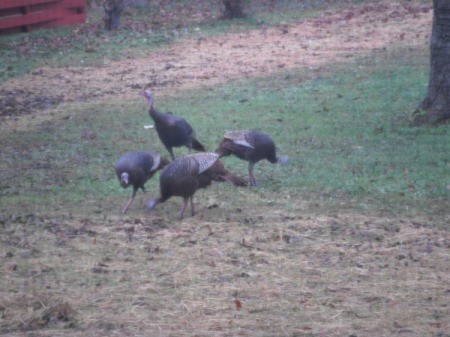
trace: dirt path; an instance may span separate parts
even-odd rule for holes
[[[171,46],[149,54],[147,58],[108,62],[96,67],[41,68],[34,71],[33,75],[11,80],[1,85],[3,93],[20,89],[40,97],[58,97],[64,101],[89,100],[103,98],[107,96],[126,97],[135,96],[138,89],[144,86],[151,86],[162,94],[172,90],[203,85],[211,85],[238,78],[272,74],[287,69],[307,67],[316,67],[330,62],[350,60],[367,52],[397,46],[428,45],[431,30],[432,12],[431,7],[392,4],[387,0],[383,5],[367,6],[352,11],[344,10],[323,13],[320,17],[303,20],[291,25],[283,25],[273,28],[263,28],[239,34],[183,40]]]

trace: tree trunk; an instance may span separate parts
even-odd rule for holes
[[[224,12],[222,17],[225,19],[241,18],[245,17],[245,15],[242,8],[242,0],[222,0],[222,1],[224,8]]]
[[[103,5],[105,11],[105,15],[104,19],[105,27],[106,30],[115,30],[119,28],[121,15],[124,8],[125,7],[124,0],[104,0]]]
[[[450,118],[450,0],[433,0],[434,11],[431,40],[430,45],[430,73],[427,96],[414,113],[415,123],[436,123]]]

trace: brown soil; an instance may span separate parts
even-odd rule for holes
[[[40,109],[46,102],[35,105],[33,97],[47,97],[52,102],[87,100],[104,98],[108,96],[117,98],[134,97],[139,89],[145,86],[157,89],[160,95],[178,89],[199,86],[208,86],[239,78],[270,74],[295,68],[313,68],[332,62],[351,60],[368,52],[401,45],[411,47],[428,44],[431,30],[432,12],[431,7],[386,2],[380,5],[363,7],[353,10],[339,10],[323,13],[320,17],[301,20],[294,24],[248,31],[243,33],[212,37],[203,37],[184,40],[151,53],[145,58],[106,62],[94,67],[41,68],[34,70],[32,74],[3,83],[0,95],[4,98],[17,91],[25,92],[29,96],[30,104]]]

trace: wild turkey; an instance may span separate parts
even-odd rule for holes
[[[147,208],[151,210],[160,203],[164,202],[172,196],[178,196],[183,197],[184,201],[179,217],[182,219],[189,200],[191,205],[191,214],[194,215],[195,213],[193,201],[193,196],[198,189],[205,188],[210,185],[212,181],[228,181],[237,186],[245,186],[247,181],[230,173],[219,159],[218,155],[214,153],[200,153],[190,155],[176,159],[164,168],[160,176],[160,197],[149,201]]]
[[[204,146],[197,140],[193,129],[189,123],[182,117],[168,113],[162,113],[154,109],[154,94],[149,90],[145,90],[140,93],[147,99],[149,106],[149,113],[152,119],[154,120],[155,128],[161,141],[168,151],[173,161],[175,158],[172,147],[178,147],[185,146],[191,149],[199,151],[206,151]]]
[[[249,161],[248,172],[249,170],[249,181],[251,186],[256,186],[256,180],[253,173],[254,165],[261,160],[266,159],[272,163],[277,163],[281,159],[276,156],[276,150],[274,141],[266,134],[260,131],[246,130],[241,131],[231,131],[224,134],[223,139],[216,151],[219,157],[227,156],[233,154],[239,158],[244,160]],[[283,158],[284,163],[286,159]]]
[[[138,152],[128,152],[118,159],[115,165],[115,171],[120,184],[123,188],[127,188],[130,184],[133,188],[132,194],[122,211],[124,214],[133,201],[139,188],[141,188],[144,193],[146,192],[144,185],[158,170],[164,168],[169,162],[168,160],[153,152],[136,151]]]

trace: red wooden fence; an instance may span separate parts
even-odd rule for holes
[[[85,22],[86,16],[86,0],[0,0],[0,34],[19,32],[26,32],[34,29],[68,25]]]

